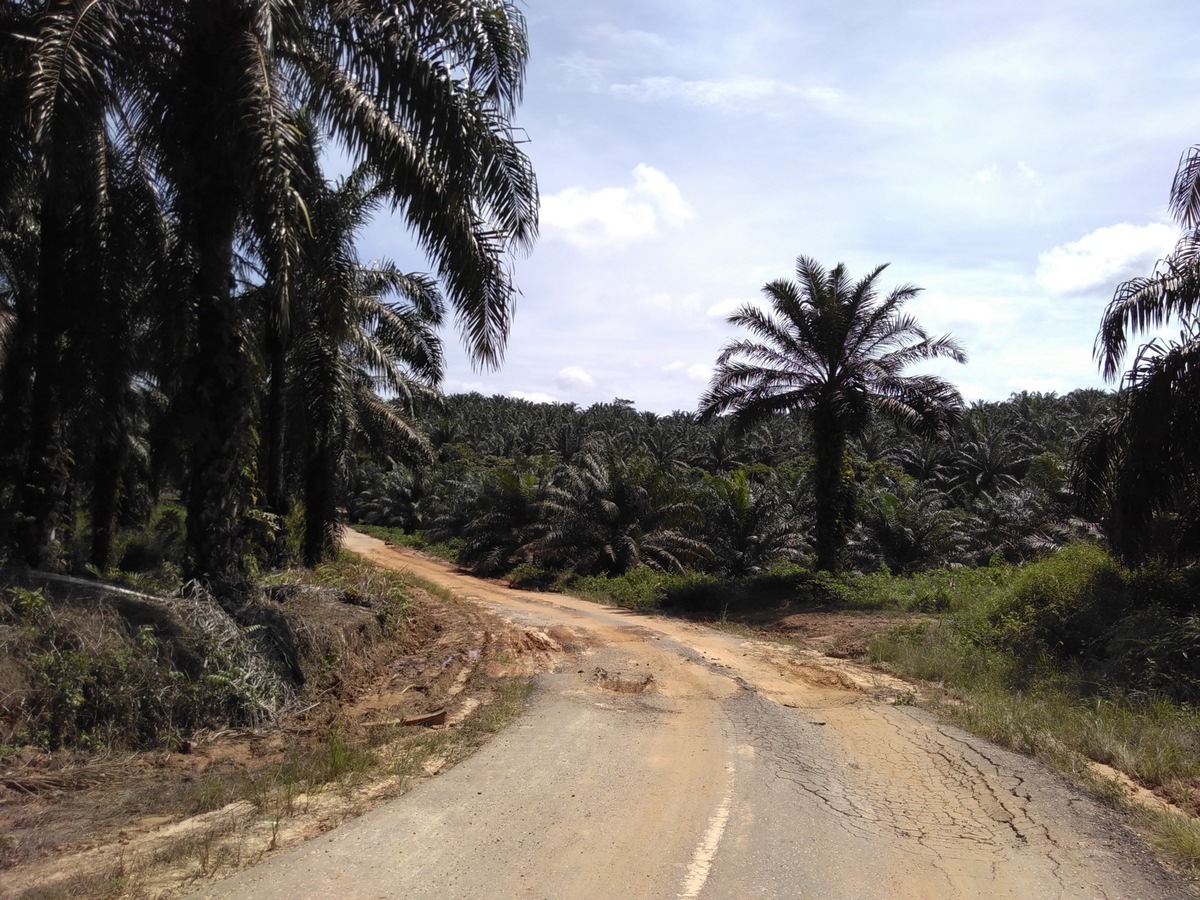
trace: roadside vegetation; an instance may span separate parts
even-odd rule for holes
[[[203,594],[155,595],[87,580],[31,575],[11,579],[0,594],[0,679],[5,687],[5,702],[0,708],[0,755],[25,745],[57,750],[124,751],[184,747],[196,733],[226,728],[261,727],[324,696],[341,683],[356,683],[390,645],[404,642],[410,602],[409,588],[400,578],[351,559],[338,559],[312,570],[283,570],[261,580],[259,590],[236,609],[226,609]]]
[[[939,687],[927,696],[966,727],[1086,777],[1102,778],[1088,762],[1114,767],[1191,816],[1200,811],[1200,415],[1200,146],[1183,156],[1170,199],[1184,238],[1153,273],[1122,285],[1100,318],[1096,358],[1115,391],[1017,392],[1003,402],[965,402],[952,384],[913,365],[967,355],[951,335],[931,336],[903,308],[916,286],[881,287],[882,265],[857,278],[807,257],[728,320],[746,334],[724,347],[697,410],[658,416],[620,398],[591,406],[443,393],[441,328],[450,312],[473,361],[492,366],[502,359],[514,292],[508,262],[537,237],[537,184],[514,122],[529,49],[519,6],[506,1],[395,4],[377,15],[350,3],[247,2],[239,4],[8,3],[0,7],[0,607],[0,760],[7,790],[37,791],[28,755],[183,749],[207,731],[264,726],[357,682],[404,642],[433,639],[412,629],[410,588],[337,556],[343,521],[525,589],[562,590],[636,609],[728,620],[768,608],[904,613],[911,621],[871,644],[872,660]],[[379,760],[374,737],[352,740],[336,714],[319,721],[320,739],[262,782],[205,788],[200,810],[258,790],[257,811]],[[359,259],[358,235],[386,207],[401,215],[432,274]],[[1164,812],[1158,832],[1187,866],[1200,867],[1195,820]],[[333,144],[353,161],[341,178],[322,168]]]
[[[6,896],[148,896],[246,866],[267,853],[329,829],[466,756],[520,711],[531,681],[508,661],[513,656],[502,634],[491,649],[478,647],[479,615],[457,604],[435,603],[395,573],[341,556],[313,569],[285,569],[263,579],[257,595],[232,612],[204,597],[160,597],[87,582],[29,578],[0,592],[0,681],[6,696],[0,711],[0,786],[5,792],[0,843],[0,879]],[[404,724],[448,703],[456,690],[475,708],[452,728],[427,729]]]
[[[1041,758],[1075,777],[1103,798],[1130,808],[1170,858],[1191,872],[1200,872],[1200,711],[1200,621],[1196,617],[1197,574],[1157,567],[1128,570],[1097,546],[1079,545],[1024,567],[991,567],[969,574],[945,571],[933,579],[954,585],[945,595],[945,613],[918,619],[872,641],[868,658],[929,686],[919,689],[927,702],[966,729],[1009,748]],[[1150,800],[1128,806],[1129,790],[1112,780],[1114,770],[1175,808],[1167,809]],[[906,582],[928,581],[920,575]]]

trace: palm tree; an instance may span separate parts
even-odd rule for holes
[[[1145,554],[1164,550],[1175,558],[1195,558],[1200,552],[1200,420],[1195,413],[1200,406],[1200,144],[1183,154],[1172,186],[1170,208],[1185,231],[1173,252],[1148,276],[1120,284],[1104,314],[1094,350],[1102,372],[1110,382],[1118,379],[1130,339],[1178,321],[1181,330],[1175,340],[1154,339],[1141,347],[1130,369],[1122,376],[1116,411],[1081,440],[1073,475],[1073,488],[1087,511],[1100,516],[1113,547],[1127,563],[1139,563]]]
[[[1031,441],[1023,424],[1014,416],[1012,407],[976,401],[970,408],[951,436],[950,458],[947,466],[951,488],[965,506],[983,494],[1016,487],[1027,472],[1037,449]]]
[[[531,471],[520,472],[514,467],[506,467],[485,474],[473,489],[464,492],[470,503],[470,512],[465,522],[453,532],[439,530],[440,521],[435,521],[430,536],[447,538],[460,537],[463,543],[458,556],[458,562],[481,576],[494,576],[506,573],[520,557],[519,551],[532,538],[539,521],[545,493],[545,483],[538,473]]]
[[[682,571],[686,561],[710,555],[707,546],[695,537],[700,513],[693,503],[680,497],[668,475],[643,453],[627,458],[610,443],[606,446],[595,444],[580,454],[575,464],[562,466],[545,490],[539,534],[517,552],[543,566],[569,567],[579,573],[618,575],[636,567],[644,566],[669,571]]]
[[[752,479],[744,468],[726,475],[705,475],[703,495],[707,541],[722,571],[736,577],[762,573],[779,560],[800,561],[805,549],[795,512],[785,500],[774,473],[760,480]]]
[[[924,433],[933,433],[951,423],[961,408],[961,397],[949,383],[934,375],[904,375],[911,363],[942,357],[965,362],[965,353],[949,335],[931,339],[913,317],[901,313],[902,305],[920,290],[905,284],[880,297],[876,282],[885,265],[852,283],[843,263],[830,270],[802,255],[796,262],[797,281],[777,280],[763,287],[771,312],[749,303],[729,317],[728,322],[748,329],[755,338],[731,341],[718,357],[716,373],[699,406],[704,417],[731,411],[735,427],[742,432],[759,423],[781,415],[800,414],[810,427],[815,464],[813,472],[817,567],[836,572],[842,567],[847,534],[854,520],[853,500],[844,476],[848,440],[863,431],[873,410]]]
[[[0,196],[11,235],[21,230],[25,247],[5,263],[12,302],[0,405],[0,479],[16,486],[0,526],[22,560],[37,566],[47,555],[70,480],[81,465],[90,469],[87,485],[93,519],[93,559],[103,566],[107,558],[112,520],[136,402],[132,383],[139,364],[133,321],[156,267],[146,264],[162,255],[161,209],[151,177],[141,162],[138,135],[115,115],[119,96],[108,50],[122,32],[127,18],[114,3],[7,4],[0,14],[0,90],[5,120],[0,126]],[[14,216],[30,224],[13,230]]]
[[[303,497],[305,514],[304,561],[313,565],[335,546],[340,532],[335,514],[338,490],[357,442],[364,442],[408,461],[432,461],[432,449],[413,422],[416,402],[433,400],[442,374],[441,342],[435,331],[444,317],[444,303],[435,283],[425,276],[401,273],[390,260],[361,264],[355,247],[361,231],[385,198],[371,169],[360,166],[336,185],[326,184],[317,167],[314,144],[303,194],[311,230],[302,238],[300,262],[293,275],[291,316],[286,324],[271,312],[269,281],[254,291],[266,300],[264,340],[260,349],[268,371],[261,424],[263,481],[269,510],[282,523],[288,512],[292,489]],[[262,241],[253,248],[261,259]]]
[[[0,89],[5,114],[29,104],[34,133],[23,145],[44,172],[36,322],[18,323],[34,394],[29,407],[46,411],[29,427],[29,458],[52,470],[60,458],[54,378],[64,321],[62,273],[74,196],[99,181],[82,182],[71,174],[95,135],[116,135],[139,146],[139,162],[153,179],[178,225],[191,275],[175,330],[187,337],[177,392],[185,401],[188,528],[193,573],[215,582],[240,582],[240,522],[250,493],[254,447],[252,303],[232,288],[236,245],[245,227],[258,236],[275,318],[285,327],[292,317],[306,218],[302,195],[300,110],[358,160],[371,165],[387,198],[435,265],[472,356],[484,364],[497,364],[503,354],[513,291],[506,255],[529,246],[537,233],[536,181],[510,120],[522,90],[527,52],[523,17],[510,0],[424,0],[384,6],[327,0],[193,0],[168,4],[117,3],[112,0],[66,0],[51,5],[9,4],[0,13]],[[0,196],[6,196],[7,162],[21,155],[0,127]],[[58,471],[37,472],[40,482],[60,480]]]
[[[885,487],[867,498],[861,528],[869,537],[869,546],[892,572],[907,575],[921,569],[945,564],[961,554],[966,547],[969,539],[962,512],[948,508],[948,500],[945,494],[922,485],[909,483],[899,483]]]

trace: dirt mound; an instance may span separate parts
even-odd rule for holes
[[[191,731],[164,748],[135,752],[10,747],[0,758],[0,895],[19,896],[52,888],[66,895],[92,895],[111,888],[162,896],[188,880],[245,865],[265,852],[322,832],[454,760],[500,720],[488,711],[514,697],[507,674],[532,674],[562,648],[551,635],[516,629],[468,604],[440,602],[413,588],[401,606],[385,594],[306,584],[277,585],[235,612],[281,683],[290,687],[290,702],[274,724],[213,726]],[[87,629],[100,617],[117,633],[162,636],[175,660],[190,644],[187,621],[155,601],[137,597],[105,598],[97,590],[81,588],[63,599],[57,592],[42,612]],[[29,674],[9,665],[5,670],[21,690],[32,690]],[[445,722],[438,728],[406,726],[409,721]]]

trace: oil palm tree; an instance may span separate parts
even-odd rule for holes
[[[1015,487],[1025,475],[1037,450],[1022,422],[1017,418],[1011,405],[975,402],[951,435],[948,471],[951,490],[963,506],[968,505],[982,494]]]
[[[731,341],[720,354],[712,381],[699,406],[704,417],[729,412],[739,432],[780,415],[798,414],[808,422],[814,455],[815,544],[817,567],[830,571],[841,570],[848,531],[855,518],[853,498],[844,476],[848,440],[864,430],[873,410],[920,432],[934,433],[957,417],[962,400],[951,384],[934,375],[904,375],[910,364],[943,356],[965,362],[965,353],[951,336],[932,338],[901,307],[920,290],[908,284],[881,296],[876,282],[886,266],[881,266],[854,282],[842,263],[828,271],[813,259],[802,256],[797,259],[796,281],[776,280],[762,289],[772,308],[768,311],[749,303],[728,318],[729,323],[748,329],[753,337]]]
[[[189,5],[174,24],[178,53],[150,79],[146,103],[163,167],[177,188],[180,216],[195,230],[197,311],[194,373],[187,390],[197,403],[189,503],[189,537],[201,572],[222,573],[241,558],[236,544],[239,485],[249,410],[232,398],[244,395],[248,355],[238,332],[242,318],[228,289],[233,237],[240,218],[265,213],[260,233],[273,235],[266,258],[277,296],[276,315],[284,322],[290,316],[289,270],[295,262],[302,216],[292,176],[296,145],[288,114],[293,107],[306,108],[317,126],[375,169],[384,189],[438,269],[475,359],[498,362],[506,333],[512,288],[504,260],[508,248],[529,245],[536,227],[536,189],[529,163],[519,148],[508,120],[521,91],[526,50],[522,18],[508,2],[421,2],[392,6],[384,11],[328,0],[267,3],[263,0],[210,0]]]
[[[898,482],[882,488],[866,498],[861,526],[867,537],[869,547],[891,571],[905,575],[924,568],[946,564],[961,556],[968,543],[967,518],[961,511],[950,509],[947,496],[937,490],[909,482]]]
[[[1200,146],[1194,146],[1182,156],[1172,187],[1170,208],[1185,231],[1173,252],[1150,275],[1120,284],[1104,313],[1094,351],[1105,379],[1122,384],[1115,411],[1080,441],[1073,474],[1073,488],[1086,510],[1102,518],[1109,538],[1117,552],[1129,563],[1137,563],[1148,553],[1163,552],[1178,559],[1200,556],[1200,420],[1195,414],[1200,405]],[[1173,319],[1181,326],[1177,339],[1154,338],[1140,348],[1129,370],[1120,375],[1131,339],[1168,325]]]
[[[432,449],[415,422],[416,405],[435,401],[443,370],[442,346],[436,330],[444,318],[444,302],[435,282],[424,275],[403,273],[387,259],[362,265],[355,250],[358,234],[384,197],[372,170],[361,167],[336,185],[319,184],[309,187],[306,204],[313,228],[305,241],[295,289],[292,321],[284,339],[276,326],[267,330],[276,334],[267,410],[282,406],[282,415],[266,417],[267,446],[280,454],[265,467],[270,472],[284,469],[284,444],[290,446],[297,486],[305,507],[304,559],[310,566],[324,557],[337,543],[336,500],[354,449],[362,443],[406,461],[432,461]]]
[[[118,93],[109,50],[124,24],[123,11],[112,3],[14,4],[0,12],[0,94],[4,120],[0,125],[0,197],[7,217],[29,210],[25,255],[33,259],[13,296],[0,401],[0,454],[3,481],[16,485],[0,526],[21,559],[36,566],[46,557],[69,482],[78,464],[93,458],[89,479],[94,528],[93,559],[105,560],[117,487],[114,474],[121,468],[134,402],[131,386],[138,362],[133,339],[133,310],[143,295],[160,242],[159,207],[149,173],[140,163],[138,135],[116,116]]]
[[[137,143],[140,163],[151,176],[177,222],[190,274],[175,329],[187,338],[176,394],[185,399],[188,529],[193,574],[232,585],[240,581],[240,523],[249,492],[254,448],[252,303],[232,286],[238,235],[247,227],[258,234],[277,321],[290,321],[307,217],[299,182],[303,144],[296,122],[299,109],[355,158],[373,167],[387,198],[435,265],[473,359],[492,365],[502,358],[513,290],[507,262],[509,251],[529,247],[536,233],[537,190],[532,170],[510,121],[521,94],[527,51],[523,18],[510,0],[422,0],[385,6],[327,0],[192,0],[168,4],[67,0],[56,4],[8,3],[0,13],[0,90],[6,111],[30,108],[31,135],[24,144],[0,137],[0,173],[24,151],[44,170],[37,318],[16,330],[28,335],[32,391],[47,392],[48,403],[30,400],[30,408],[48,411],[29,426],[29,460],[57,460],[53,377],[65,315],[61,309],[67,214],[82,184],[72,169],[97,133]],[[58,472],[38,473],[40,481],[53,481]]]
[[[434,539],[460,538],[462,543],[458,558],[460,564],[483,576],[497,576],[509,571],[520,558],[520,550],[533,537],[539,523],[545,496],[546,482],[537,471],[520,471],[515,467],[504,467],[452,484],[455,496],[449,499],[448,509],[434,521],[429,533]]]
[[[805,548],[795,512],[786,501],[775,474],[753,480],[744,468],[731,473],[714,476],[705,474],[703,495],[707,542],[716,558],[715,563],[725,573],[737,577],[761,573],[780,560],[796,562],[802,558]]]
[[[682,571],[686,561],[710,556],[707,546],[695,536],[700,516],[697,506],[680,496],[669,476],[643,452],[627,457],[610,444],[595,443],[580,454],[574,464],[561,466],[545,491],[539,534],[517,552],[543,566],[569,568],[583,574],[619,575],[640,565],[667,571]]]

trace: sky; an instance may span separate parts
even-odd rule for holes
[[[760,301],[764,283],[794,276],[797,256],[811,256],[829,268],[842,261],[856,279],[886,262],[878,283],[884,290],[911,282],[924,290],[906,306],[932,335],[952,333],[969,353],[965,366],[942,360],[925,367],[955,382],[966,401],[1003,399],[1020,390],[1055,392],[1102,385],[1091,353],[1100,316],[1120,281],[1148,273],[1179,237],[1166,206],[1180,154],[1200,141],[1200,20],[1194,0],[975,3],[958,0],[825,0],[525,0],[531,57],[523,102],[513,121],[525,131],[541,194],[540,237],[531,254],[512,261],[519,294],[504,363],[497,371],[473,368],[454,329],[447,329],[446,392],[476,391],[587,406],[621,397],[656,413],[695,409],[723,345],[741,335],[724,318],[743,303]],[[405,232],[399,221],[380,221],[367,233],[363,255],[404,260]]]

